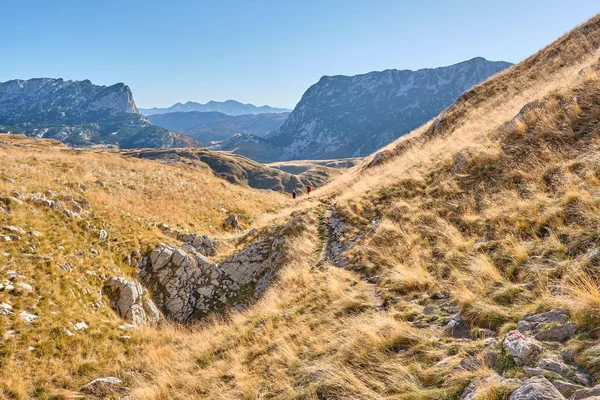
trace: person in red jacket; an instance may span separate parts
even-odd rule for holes
[[[311,185],[307,185],[306,190],[307,190],[307,194],[309,195],[312,189]]]

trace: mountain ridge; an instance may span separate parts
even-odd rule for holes
[[[276,113],[286,113],[291,111],[290,109],[273,107],[267,105],[259,106],[249,103],[242,103],[232,99],[221,102],[211,100],[203,104],[198,102],[190,101],[183,103],[179,102],[169,107],[159,108],[161,107],[145,108],[138,109],[142,115],[151,115],[168,113],[173,112],[189,112],[193,111],[206,112],[221,112],[225,114],[234,116],[238,115],[251,114]]]
[[[391,69],[350,76],[342,75],[324,76],[306,90],[300,101],[281,127],[265,136],[267,147],[260,153],[276,155],[274,159],[259,159],[264,162],[300,159],[329,159],[366,156],[430,120],[454,102],[466,90],[513,64],[501,61],[488,61],[480,56],[450,66],[420,69],[415,71]],[[245,155],[242,145],[233,150],[224,146],[231,146],[230,140],[216,149],[229,150]]]
[[[209,112],[193,111],[187,112],[173,112],[161,114],[154,114],[146,117],[155,125],[160,126],[172,130],[190,137],[203,143],[209,144],[215,141],[222,141],[227,139],[236,134],[251,134],[261,137],[281,127],[288,115],[287,113],[277,113],[245,114],[233,116],[214,111]]]

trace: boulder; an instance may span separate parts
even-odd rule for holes
[[[154,303],[148,296],[146,289],[137,281],[129,281],[123,278],[117,277],[113,277],[104,284],[104,291],[109,299],[113,308],[121,317],[135,325],[139,325],[156,324],[160,319],[160,313]]]
[[[449,336],[457,338],[471,338],[471,328],[463,319],[461,315],[458,313],[451,317],[447,324],[445,328],[445,333]]]
[[[507,333],[503,342],[503,346],[512,357],[516,364],[521,365],[526,365],[537,358],[542,351],[541,345],[533,338],[525,335],[516,329]]]
[[[592,388],[578,390],[574,393],[573,394],[572,399],[575,400],[580,400],[585,399],[589,400],[596,399],[596,397],[600,397],[600,385],[598,385]]]
[[[239,223],[237,215],[233,214],[232,214],[227,217],[223,223],[223,228],[227,230],[237,230],[239,227]]]
[[[574,384],[573,383],[561,380],[553,380],[552,385],[564,396],[568,398],[570,398],[576,390],[584,389],[584,387],[580,385]]]
[[[551,341],[564,341],[575,332],[575,324],[569,321],[569,309],[562,307],[557,307],[548,312],[537,314],[528,314],[517,322],[517,330],[524,332],[533,332],[538,340]]]
[[[591,386],[593,383],[593,378],[586,373],[575,366],[569,365],[561,361],[553,359],[547,358],[542,358],[539,362],[538,366],[542,369],[553,373],[561,376],[566,379],[574,382],[578,384],[586,386]]]
[[[482,389],[488,388],[492,386],[503,385],[517,385],[521,383],[521,381],[517,379],[506,379],[496,374],[483,378],[475,379],[470,382],[461,395],[459,399],[462,400],[475,400],[479,399]]]
[[[535,336],[536,339],[542,341],[556,341],[561,342],[566,340],[574,334],[576,329],[576,326],[574,322],[568,322],[566,323],[552,326],[545,330],[539,331]]]
[[[523,381],[525,382],[510,395],[509,400],[555,400],[566,399],[544,376],[536,376]]]
[[[456,174],[454,175],[459,174],[463,172],[467,166],[468,160],[470,154],[465,151],[461,151],[455,158],[453,164],[451,168],[451,173]]]

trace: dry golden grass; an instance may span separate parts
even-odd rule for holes
[[[46,142],[3,137],[0,164],[0,193],[5,196],[15,189],[31,192],[54,189],[88,197],[95,212],[75,221],[45,209],[34,215],[27,205],[11,204],[11,214],[1,214],[0,225],[11,224],[42,232],[44,236],[0,245],[0,280],[11,268],[35,286],[33,293],[0,293],[0,302],[9,301],[17,313],[25,309],[41,317],[29,326],[16,316],[0,316],[0,336],[13,330],[16,336],[0,341],[0,397],[19,399],[76,397],[81,386],[95,377],[113,375],[125,380],[134,399],[456,399],[471,379],[499,373],[508,377],[524,375],[497,347],[498,363],[470,372],[459,365],[468,355],[482,361],[487,342],[477,338],[484,327],[505,333],[526,313],[546,310],[561,303],[570,307],[579,326],[578,335],[568,343],[581,364],[600,379],[600,348],[597,329],[600,300],[595,252],[600,245],[600,83],[596,66],[578,73],[598,60],[600,17],[596,17],[531,58],[471,90],[445,114],[446,120],[437,131],[424,127],[388,147],[395,151],[397,144],[412,141],[406,152],[397,151],[384,165],[372,168],[355,167],[326,187],[293,203],[283,196],[230,185],[204,171],[123,158],[115,154],[71,150]],[[232,238],[218,229],[223,217],[220,207],[242,215],[245,228],[284,223],[292,213],[306,213],[312,222],[286,249],[289,262],[261,300],[250,308],[188,327],[166,323],[157,328],[121,331],[120,321],[106,305],[98,307],[98,290],[106,277],[123,272],[134,277],[136,269],[126,261],[132,251],[142,251],[166,238],[154,227],[158,223]],[[317,264],[323,238],[318,224],[329,201],[350,226],[349,235],[366,234],[346,255],[352,260],[346,269]],[[463,317],[473,328],[474,340],[459,340],[445,335],[445,316],[429,294],[439,291],[449,293],[444,306],[459,305]],[[491,382],[478,393],[481,399],[505,398],[512,388]],[[63,330],[84,319],[91,328],[70,336]],[[467,161],[459,171],[451,172],[454,157],[462,151]],[[109,228],[110,240],[104,245],[96,238],[99,227]],[[64,185],[69,182],[83,182],[89,189],[82,194]],[[425,305],[435,305],[433,314],[423,315]],[[68,262],[74,267],[71,273],[58,267]],[[107,182],[107,189],[94,184],[96,178]],[[539,101],[517,114],[531,100]]]

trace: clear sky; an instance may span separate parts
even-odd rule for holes
[[[478,56],[493,60],[518,62],[600,11],[599,0],[507,0],[501,1],[409,0],[276,0],[147,1],[127,0],[0,0],[0,81],[38,77],[48,77],[83,80],[88,79],[97,84],[127,83],[131,88],[138,107],[168,106],[176,102],[236,99],[240,101],[293,108],[306,89],[323,75],[354,74],[387,69],[414,69],[448,65]]]

